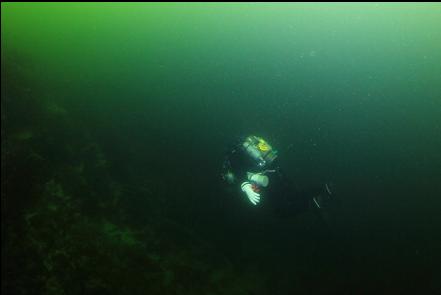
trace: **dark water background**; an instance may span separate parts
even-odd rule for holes
[[[148,228],[160,245],[152,251],[144,239],[145,252],[163,270],[157,279],[141,279],[132,295],[147,289],[162,294],[397,294],[441,291],[441,227],[441,5],[436,4],[24,4],[1,3],[2,96],[2,171],[2,290],[12,294],[32,294],[31,288],[45,294],[123,293],[129,289],[109,289],[111,275],[101,276],[99,271],[77,268],[68,269],[61,278],[57,273],[66,262],[45,261],[58,246],[41,246],[55,238],[39,231],[49,223],[28,221],[35,216],[51,219],[39,210],[52,202],[41,197],[47,188],[62,183],[63,191],[69,191],[62,204],[81,200],[82,205],[68,210],[96,224],[106,220],[134,231]],[[339,202],[331,208],[326,227],[311,213],[280,221],[264,208],[257,208],[227,191],[219,178],[225,149],[238,136],[247,134],[261,135],[279,150],[280,161],[300,188],[333,181]],[[223,283],[196,272],[179,282],[179,268],[185,265],[188,273],[196,269],[210,272],[224,268]],[[92,258],[84,249],[76,253],[67,241],[61,244],[67,261]],[[122,269],[130,276],[142,273],[146,263],[131,257]],[[79,291],[68,286],[85,283],[80,272],[98,278]],[[114,268],[118,262],[102,259],[91,264]],[[185,263],[169,262],[168,257],[181,257]],[[131,284],[130,279],[121,278],[119,285]],[[35,257],[22,254],[30,251],[35,248]],[[112,245],[103,245],[104,250],[113,251]]]

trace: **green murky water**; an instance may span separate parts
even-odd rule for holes
[[[437,3],[358,4],[220,3],[215,4],[89,3],[1,3],[2,249],[2,290],[9,294],[360,294],[439,292],[441,275],[439,267],[441,187],[441,6]],[[228,192],[219,178],[225,150],[238,135],[259,134],[279,150],[279,159],[297,185],[303,188],[332,180],[339,203],[330,208],[328,224],[323,225],[312,212],[282,220]]]

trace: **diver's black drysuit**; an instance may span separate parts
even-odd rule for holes
[[[277,159],[269,165],[264,167],[259,166],[257,161],[248,155],[242,147],[242,142],[234,145],[226,154],[223,166],[224,174],[231,171],[234,175],[235,179],[233,184],[239,188],[243,182],[249,181],[247,177],[247,172],[256,173],[266,171],[271,171],[265,173],[269,179],[269,183],[266,188],[260,187],[258,189],[262,199],[262,205],[270,205],[275,211],[278,216],[290,216],[299,214],[306,211],[311,208],[321,208],[322,205],[330,196],[325,186],[319,188],[309,189],[304,191],[297,189],[278,166]]]

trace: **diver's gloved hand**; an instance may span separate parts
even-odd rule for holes
[[[241,186],[242,191],[245,192],[249,200],[255,205],[260,202],[260,194],[254,191],[251,183],[247,182],[243,182]]]

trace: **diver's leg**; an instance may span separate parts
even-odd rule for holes
[[[270,188],[268,193],[270,201],[277,215],[281,217],[291,216],[300,214],[308,210],[309,208],[310,199],[309,194],[299,191],[291,181],[279,170],[277,170],[270,180]]]
[[[329,201],[332,197],[332,192],[329,185],[325,183],[324,185],[317,187],[316,187],[301,191],[300,194],[305,198],[309,200],[310,205],[318,209],[321,209],[327,205]]]

